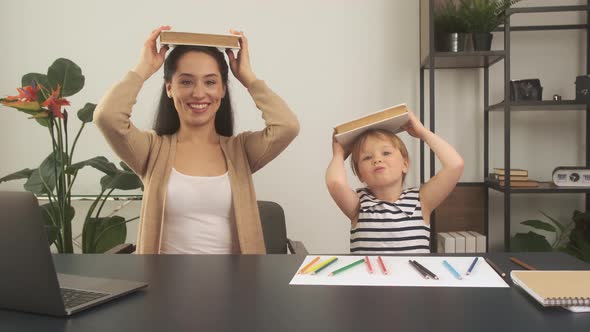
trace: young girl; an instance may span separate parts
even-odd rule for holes
[[[423,140],[436,155],[442,165],[442,169],[426,183],[419,188],[402,189],[402,185],[409,168],[409,157],[405,145],[396,135],[384,130],[369,130],[357,138],[348,152],[337,141],[333,138],[333,158],[328,167],[326,174],[326,183],[331,196],[342,211],[351,221],[351,253],[430,253],[430,214],[451,192],[462,175],[463,169],[463,160],[453,147],[423,126],[417,118],[410,112],[408,121],[403,128],[412,136]],[[348,184],[344,163],[349,153],[352,153],[351,164],[354,173],[367,187],[353,191]]]

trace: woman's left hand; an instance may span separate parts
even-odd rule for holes
[[[410,109],[408,113],[409,117],[409,120],[402,128],[407,131],[410,135],[416,138],[423,140],[428,132],[428,131],[419,120],[413,113]]]
[[[235,29],[230,29],[231,34],[240,36],[240,49],[237,54],[237,58],[234,54],[232,49],[228,48],[226,50],[226,54],[228,55],[230,68],[234,76],[240,81],[242,85],[248,89],[253,82],[257,80],[256,76],[252,70],[250,62],[248,46],[248,41],[243,31],[233,30]]]

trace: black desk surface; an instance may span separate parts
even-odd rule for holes
[[[518,288],[460,288],[404,287],[290,286],[289,283],[304,257],[287,255],[247,256],[152,256],[130,255],[54,255],[58,272],[146,281],[150,284],[149,288],[80,313],[68,318],[58,318],[0,310],[0,331],[124,331],[128,332],[169,331],[421,331],[590,331],[590,313],[572,313],[560,308],[544,308]],[[539,269],[590,269],[589,265],[561,253],[511,253]],[[512,269],[522,269],[508,260],[508,253],[488,254],[507,274]]]

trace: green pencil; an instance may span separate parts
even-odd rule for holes
[[[364,262],[364,259],[360,259],[350,264],[336,270],[330,273],[329,276],[333,276],[351,268]]]

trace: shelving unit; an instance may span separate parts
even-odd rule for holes
[[[504,100],[510,100],[511,58],[510,36],[512,32],[521,31],[568,30],[586,30],[586,73],[590,75],[590,0],[585,5],[569,6],[556,6],[509,8],[506,12],[505,24],[498,31],[504,32],[504,50],[495,50],[484,52],[436,52],[434,40],[434,5],[442,0],[420,0],[420,64],[420,119],[424,124],[425,116],[425,74],[428,70],[429,98],[429,124],[425,124],[435,133],[435,73],[437,69],[478,68],[483,69],[484,95],[483,101],[484,119],[484,167],[483,171],[484,177],[482,184],[487,188],[484,195],[484,228],[487,236],[489,232],[489,189],[503,193],[504,207],[504,247],[507,252],[510,248],[511,222],[511,207],[510,200],[512,194],[558,193],[585,193],[586,210],[590,210],[590,188],[571,188],[558,187],[551,183],[540,183],[539,187],[529,188],[514,188],[510,186],[509,173],[511,166],[510,152],[511,146],[511,112],[516,111],[585,111],[585,128],[586,166],[590,166],[590,105],[577,103],[573,100],[522,102],[501,102],[490,106],[489,99],[489,67],[504,60]],[[488,180],[489,168],[489,113],[504,111],[504,166],[508,180],[505,187],[500,187],[497,183]],[[519,26],[511,26],[511,17],[516,14],[537,13],[555,13],[557,12],[585,12],[587,16],[587,24]],[[424,142],[420,143],[420,182],[425,183],[425,171]],[[428,166],[430,166],[430,177],[435,175],[435,156],[431,150]],[[436,231],[436,213],[432,213],[431,222],[433,236]]]

